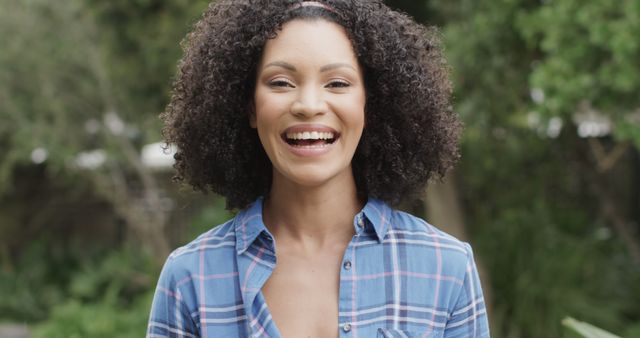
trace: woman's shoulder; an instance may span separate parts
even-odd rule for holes
[[[203,261],[230,262],[235,254],[236,240],[234,223],[235,217],[226,222],[217,226],[202,234],[190,242],[174,250],[168,257],[163,269],[163,273],[168,273],[179,278],[179,276],[189,276],[200,269],[200,263]]]
[[[455,315],[456,325],[462,325],[469,317],[481,314],[484,308],[482,292],[472,250],[470,245],[445,232],[421,218],[403,211],[395,210],[382,203],[377,203],[376,208],[380,216],[376,218],[374,212],[369,220],[375,228],[381,229],[379,233],[384,233],[379,242],[369,240],[371,247],[378,248],[377,257],[381,257],[386,271],[400,271],[412,295],[412,299],[436,299],[436,303],[424,304],[423,306],[448,309],[448,315]],[[433,290],[438,290],[434,296]]]
[[[473,261],[473,255],[471,247],[468,243],[461,240],[443,231],[436,226],[429,223],[424,219],[403,211],[392,209],[389,223],[389,227],[385,239],[405,244],[413,250],[423,251],[429,253],[423,256],[442,259],[449,267],[456,267],[459,273],[463,273],[469,263]]]

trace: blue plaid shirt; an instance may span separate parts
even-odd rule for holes
[[[379,200],[370,199],[354,220],[355,235],[345,251],[340,274],[339,297],[339,327],[335,328],[341,337],[367,338],[378,337],[490,337],[485,306],[477,271],[470,246],[437,229],[423,220],[403,212],[394,210]],[[192,242],[174,251],[167,260],[159,279],[150,315],[147,337],[281,337],[269,311],[261,290],[274,269],[276,261],[274,240],[262,221],[262,199],[258,199],[248,208],[226,223],[205,233]]]

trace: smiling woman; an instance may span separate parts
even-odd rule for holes
[[[489,333],[483,297],[470,247],[418,218],[390,207],[422,190],[429,178],[443,175],[457,159],[458,120],[448,109],[450,90],[445,63],[433,32],[376,1],[295,1],[221,0],[211,5],[188,38],[169,106],[163,115],[166,141],[177,144],[176,178],[204,191],[210,190],[226,197],[228,208],[242,208],[237,216],[170,254],[160,277],[149,321],[148,337],[487,337]]]
[[[257,129],[260,140],[274,168],[272,189],[283,185],[282,180],[288,180],[303,186],[329,186],[338,182],[340,187],[355,187],[351,167],[351,162],[364,128],[365,92],[361,69],[345,30],[337,24],[322,20],[296,20],[286,23],[276,37],[266,43],[258,69],[254,100],[254,111],[250,118],[251,126]]]

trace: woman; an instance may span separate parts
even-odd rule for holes
[[[149,323],[148,337],[489,337],[482,293],[470,247],[415,217],[389,207],[422,191],[429,177],[441,177],[457,158],[458,121],[449,108],[450,85],[435,33],[376,1],[324,1],[222,0],[211,5],[188,38],[170,103],[163,116],[166,140],[179,146],[176,158],[177,177],[199,190],[216,192],[226,197],[228,209],[243,209],[233,218],[171,254],[160,276]]]

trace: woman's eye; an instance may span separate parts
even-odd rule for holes
[[[349,85],[351,84],[345,81],[333,81],[328,84],[327,85],[328,88],[343,88],[351,86]]]
[[[293,84],[286,80],[280,79],[275,79],[277,80],[270,81],[269,84],[270,86],[275,87],[293,87]]]

